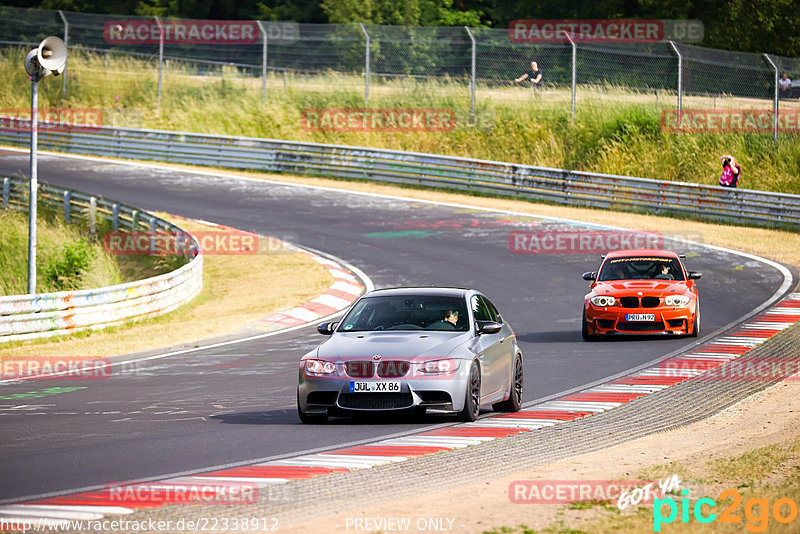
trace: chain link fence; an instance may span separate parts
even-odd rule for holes
[[[198,41],[155,38],[158,30],[176,22],[155,17],[119,16],[17,8],[0,6],[0,45],[34,46],[48,35],[63,36],[70,50],[106,55],[119,55],[150,60],[158,70],[158,101],[160,105],[163,78],[172,74],[250,78],[259,80],[263,100],[269,90],[281,90],[291,84],[317,83],[334,88],[363,86],[365,107],[369,105],[370,88],[404,89],[407,84],[428,81],[449,85],[471,97],[472,114],[482,91],[509,84],[528,68],[533,59],[542,67],[544,89],[557,91],[577,87],[569,96],[573,112],[582,95],[599,94],[603,99],[614,88],[675,99],[679,115],[683,106],[683,97],[699,97],[697,103],[720,97],[747,99],[735,105],[751,108],[769,102],[778,113],[780,101],[793,105],[800,94],[800,59],[711,49],[677,42],[587,44],[564,42],[521,43],[512,41],[506,29],[454,27],[410,27],[363,24],[309,24],[267,21],[195,21],[244,24],[246,37],[232,42],[224,40]],[[144,26],[146,38],[115,42],[109,35],[124,24]],[[778,91],[778,79],[784,71],[794,82],[789,91]],[[64,96],[69,92],[68,76],[62,78]]]

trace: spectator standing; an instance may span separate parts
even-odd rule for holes
[[[516,84],[526,80],[530,80],[532,88],[541,88],[542,84],[543,74],[536,61],[531,61],[531,69],[523,74],[519,77],[513,80]]]
[[[791,98],[791,93],[792,81],[788,77],[785,71],[782,76],[778,82],[779,84],[779,90],[780,98]]]
[[[720,176],[719,182],[721,186],[725,187],[736,188],[738,184],[741,173],[741,167],[736,162],[732,155],[724,155],[719,157],[721,162],[722,162],[723,170]]]

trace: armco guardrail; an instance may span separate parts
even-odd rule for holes
[[[47,150],[123,158],[339,177],[418,185],[546,201],[568,205],[651,212],[658,214],[680,214],[707,219],[749,224],[793,227],[800,223],[800,196],[776,193],[576,171],[448,156],[370,148],[252,138],[112,127],[92,127],[92,131],[65,129],[61,131],[48,130],[43,123],[39,136],[39,148]],[[0,130],[0,144],[26,146],[29,138],[24,129]]]
[[[28,295],[0,296],[0,343],[66,334],[83,329],[96,329],[119,324],[129,320],[164,314],[193,299],[202,289],[203,257],[196,240],[192,237],[192,245],[197,251],[187,263],[174,271],[140,281],[95,289]],[[112,230],[183,232],[180,228],[169,222],[141,210],[97,196],[60,188],[47,184],[41,184],[38,199],[41,208],[62,212],[66,221],[85,220],[93,233],[102,220],[110,221]],[[2,185],[2,208],[26,211],[28,206],[28,181],[0,177]]]

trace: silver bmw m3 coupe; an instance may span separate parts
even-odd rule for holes
[[[455,413],[461,421],[475,421],[481,408],[491,405],[496,411],[519,411],[522,401],[523,379],[523,357],[512,329],[485,295],[469,288],[399,288],[375,290],[361,297],[351,308],[341,321],[320,324],[317,331],[331,337],[300,360],[297,400],[299,418],[305,423],[326,421],[329,415],[346,415],[382,411],[409,411],[423,414],[426,410]]]

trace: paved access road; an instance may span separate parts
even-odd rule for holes
[[[693,339],[629,339],[587,344],[580,339],[580,312],[587,285],[580,275],[599,266],[598,254],[514,254],[508,249],[511,231],[577,229],[569,224],[463,208],[272,183],[41,154],[38,173],[42,181],[102,195],[146,209],[202,219],[275,236],[338,256],[363,270],[378,287],[429,284],[476,287],[488,294],[515,329],[526,358],[525,401],[553,395],[618,373],[694,343]],[[322,339],[311,326],[289,333],[118,367],[110,379],[97,381],[53,380],[0,385],[0,501],[200,470],[211,467],[332,447],[450,421],[441,418],[395,421],[385,418],[372,421],[335,420],[327,426],[301,426],[295,412],[296,361]],[[680,246],[691,254],[686,265],[705,274],[700,282],[704,335],[742,316],[771,297],[783,282],[780,272],[752,259],[710,249]],[[0,150],[0,175],[27,177],[28,153]]]

